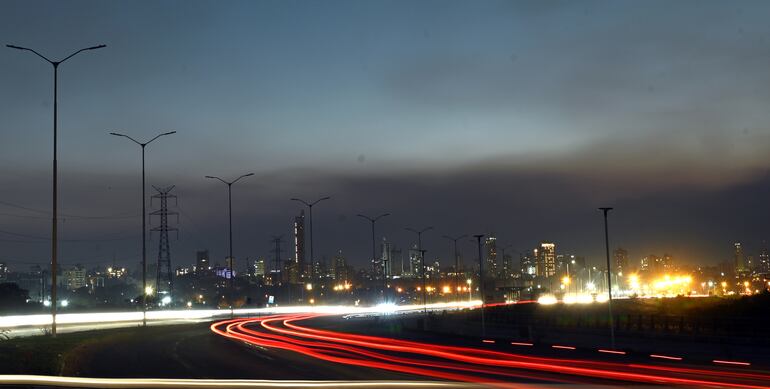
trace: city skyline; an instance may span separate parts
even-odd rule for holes
[[[109,47],[60,69],[61,264],[138,258],[139,178],[135,152],[106,134],[116,129],[144,137],[166,129],[180,132],[148,155],[148,185],[176,185],[180,203],[180,241],[171,241],[172,261],[193,257],[198,249],[209,249],[214,260],[227,256],[225,194],[203,179],[204,174],[233,175],[233,165],[256,172],[233,196],[235,258],[268,256],[272,234],[288,234],[300,208],[289,197],[333,196],[316,210],[316,253],[330,260],[340,248],[360,268],[368,258],[370,235],[355,214],[391,212],[377,232],[403,248],[413,239],[402,227],[432,224],[437,230],[423,237],[429,257],[450,258],[451,248],[441,235],[496,232],[501,242],[524,250],[546,238],[597,263],[602,259],[602,221],[595,207],[611,205],[617,209],[610,217],[612,247],[628,248],[632,259],[668,252],[685,263],[715,264],[731,259],[731,244],[740,240],[754,256],[770,235],[765,226],[770,190],[765,152],[768,95],[759,86],[766,77],[766,59],[759,54],[768,44],[770,29],[756,9],[768,4],[746,2],[754,12],[716,2],[603,6],[592,3],[509,4],[489,1],[484,7],[452,2],[397,3],[393,6],[331,2],[320,14],[309,7],[275,3],[192,4],[179,19],[175,2],[139,6],[83,2],[36,7],[25,2],[15,2],[0,18],[0,34],[7,43],[30,46],[56,58],[81,45],[104,43]],[[0,149],[0,262],[45,264],[49,261],[50,115],[50,69],[36,59],[6,48],[0,55],[0,111],[3,139]],[[157,257],[157,240],[148,243],[148,262]],[[463,245],[466,259],[473,256],[473,245]]]

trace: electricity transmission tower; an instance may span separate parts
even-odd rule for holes
[[[172,276],[169,239],[168,234],[169,231],[176,231],[178,236],[178,228],[168,226],[168,220],[169,215],[177,216],[177,225],[178,223],[178,212],[168,210],[168,200],[172,198],[177,206],[177,196],[170,193],[174,186],[172,186],[164,188],[153,187],[158,193],[152,196],[151,199],[159,199],[160,203],[160,209],[149,214],[160,217],[160,225],[150,230],[159,232],[159,249],[157,266],[156,289],[156,293],[170,295],[172,291]]]

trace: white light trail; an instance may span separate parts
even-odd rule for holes
[[[422,310],[424,305],[392,305],[388,304],[369,307],[339,306],[294,306],[263,308],[235,309],[233,314],[241,316],[298,313],[349,314],[384,314]],[[57,324],[96,324],[130,322],[138,322],[142,320],[142,311],[128,312],[76,313],[57,315]],[[230,311],[226,309],[206,310],[185,310],[169,310],[147,311],[147,322],[177,321],[179,320],[200,321],[230,316]],[[0,316],[0,328],[9,329],[21,327],[41,327],[51,325],[51,315],[41,314],[39,315],[22,315]],[[427,305],[428,310],[452,310],[478,307],[481,301],[464,301],[462,302],[437,303]]]
[[[105,388],[188,388],[192,387],[203,388],[264,388],[281,387],[285,388],[332,387],[366,388],[373,387],[393,388],[400,387],[422,388],[443,387],[455,388],[468,387],[481,387],[481,385],[462,383],[427,381],[315,381],[303,380],[248,380],[226,379],[165,379],[143,378],[96,378],[29,375],[0,375],[0,385],[37,385],[68,387]]]

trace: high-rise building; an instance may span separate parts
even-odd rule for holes
[[[747,273],[749,269],[746,264],[742,246],[741,242],[735,242],[734,245],[734,269],[736,274],[743,274]]]
[[[300,277],[300,270],[298,267],[298,263],[293,259],[284,261],[284,268],[281,274],[282,278],[282,282],[287,283],[294,284],[298,284],[301,282]]]
[[[763,242],[763,246],[760,250],[759,256],[758,271],[762,273],[766,273],[770,272],[770,254],[768,251],[767,247],[764,247],[764,240]]]
[[[375,274],[379,279],[383,275],[387,278],[397,274],[394,273],[394,269],[398,269],[401,253],[392,242],[387,241],[386,237],[383,237],[381,248],[381,254],[380,263],[375,268]]]
[[[346,261],[346,259],[343,255],[341,250],[339,250],[337,255],[333,259],[334,278],[338,283],[350,280],[352,275]]]
[[[296,265],[297,276],[300,282],[306,279],[310,273],[313,263],[307,263],[305,259],[305,215],[304,210],[301,210],[299,215],[295,217],[294,222],[294,261]]]
[[[409,276],[416,278],[422,276],[421,265],[421,254],[417,244],[414,244],[409,250]]]
[[[536,258],[538,249],[534,249],[533,254],[528,254],[530,253],[520,255],[520,264],[521,268],[520,271],[522,275],[526,275],[532,277],[534,277],[537,273]]]
[[[615,261],[615,267],[614,271],[618,274],[626,273],[630,273],[631,269],[629,268],[628,251],[622,248],[618,248],[613,252],[613,256]]]
[[[501,264],[500,275],[500,279],[507,280],[513,278],[516,272],[515,273],[513,262],[513,258],[510,254],[506,253],[502,255],[500,263]]]
[[[556,256],[555,243],[547,242],[542,242],[539,249],[535,249],[536,265],[536,275],[540,277],[550,277],[556,274]]]
[[[485,272],[487,276],[499,274],[498,273],[497,249],[495,233],[491,233],[486,239],[484,245],[486,255],[485,256]]]
[[[75,290],[86,286],[86,271],[84,267],[80,265],[76,265],[63,271],[63,283],[66,289],[71,290]]]
[[[200,250],[202,251],[197,251],[196,256],[196,273],[200,275],[200,274],[204,274],[208,272],[211,268],[210,259],[208,250]]]

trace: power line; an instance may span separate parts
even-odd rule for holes
[[[66,242],[91,242],[110,241],[114,241],[134,239],[136,237],[130,236],[115,236],[111,237],[103,237],[91,239],[59,239],[59,241]],[[46,237],[34,235],[12,232],[10,231],[0,230],[0,233],[15,236],[27,238],[32,239],[36,239],[44,241],[49,241],[52,239],[50,237]]]
[[[127,212],[110,215],[81,215],[61,213],[58,215],[73,219],[85,219],[89,220],[100,219],[120,219],[137,217],[141,216],[139,215]],[[0,204],[15,208],[37,213],[48,215],[52,214],[50,211],[28,207],[0,200]],[[38,218],[48,218],[46,217],[40,217],[10,214],[2,214],[2,215],[15,217]]]

